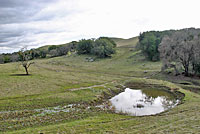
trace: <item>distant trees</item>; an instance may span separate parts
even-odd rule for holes
[[[0,64],[3,64],[4,63],[4,59],[3,55],[0,55]]]
[[[158,58],[160,58],[158,48],[159,45],[162,40],[162,39],[165,35],[169,35],[173,33],[175,31],[171,30],[168,30],[170,31],[161,31],[163,32],[157,31],[153,31],[141,33],[139,36],[139,40],[138,45],[139,47],[145,55],[150,61],[157,61],[161,60]]]
[[[12,62],[13,60],[12,55],[10,54],[0,54],[0,64]]]
[[[86,39],[80,40],[77,44],[77,45],[76,49],[78,54],[89,54],[94,55],[100,58],[110,57],[110,56],[116,52],[115,49],[116,45],[115,42],[110,39],[106,37],[101,37],[99,38],[95,40],[96,39],[92,39],[84,40]]]
[[[87,40],[83,39],[77,42],[78,41],[72,41],[72,42],[60,45],[53,45],[41,47],[36,49],[26,50],[23,49],[18,52],[16,52],[9,54],[0,54],[0,64],[6,63],[13,62],[23,61],[23,64],[26,70],[30,65],[27,61],[30,60],[41,58],[62,56],[67,54],[70,52],[76,52],[79,54],[89,54],[94,55],[100,58],[108,57],[112,56],[110,55],[115,53],[115,50],[116,44],[114,41],[107,37],[101,37],[97,39],[89,39]],[[28,74],[28,70],[27,70],[27,74]]]
[[[74,45],[72,42],[70,43],[58,46],[53,45],[48,48],[48,53],[46,53],[50,55],[50,57],[54,57],[66,55],[67,53],[73,49],[74,49]]]
[[[9,54],[5,54],[3,58],[4,62],[4,63],[8,63],[11,62],[11,58]]]
[[[29,66],[35,62],[31,62],[28,60],[30,60],[32,55],[32,51],[27,51],[26,48],[22,48],[18,53],[19,57],[19,61],[20,60],[22,65],[24,68],[26,72],[26,75],[29,75],[28,68],[31,67]]]
[[[111,42],[111,41],[105,38],[100,38],[96,40],[95,41],[94,46],[91,51],[91,54],[95,55],[100,58],[111,57],[111,54],[113,54],[117,51],[113,48],[115,48],[116,44]]]
[[[40,50],[39,52],[40,58],[46,58],[47,52],[46,50]]]
[[[107,40],[111,43],[112,43],[115,48],[117,45],[111,38],[107,37],[101,37],[98,39],[102,40],[101,39]]]
[[[94,39],[90,39],[86,40],[87,39],[84,39],[80,40],[77,44],[76,49],[78,54],[90,54],[92,50],[94,47],[94,41],[95,43]]]
[[[163,71],[165,68],[172,67],[172,66],[176,69],[179,64],[183,67],[185,76],[189,76],[189,74],[195,74],[200,73],[200,30],[195,29],[191,28],[192,29],[184,29],[176,32],[170,36],[165,36],[162,41],[159,47],[160,57],[163,63]],[[177,70],[176,73],[178,74]]]
[[[139,39],[138,46],[142,51],[147,58],[152,61],[157,61],[161,59],[163,63],[162,71],[163,70],[167,68],[173,68],[178,75],[182,68],[185,75],[188,76],[191,74],[196,75],[196,74],[200,74],[200,29],[191,28],[187,28],[189,29],[161,31],[163,32],[155,31],[145,32],[141,34],[140,33]]]
[[[15,62],[19,61],[19,55],[16,53],[14,53],[10,55],[10,58],[11,62]]]
[[[52,46],[49,46],[48,51],[54,50],[57,49],[58,46],[54,45],[50,45]]]
[[[57,47],[58,55],[59,56],[66,55],[70,50],[70,46],[62,46],[58,48]]]

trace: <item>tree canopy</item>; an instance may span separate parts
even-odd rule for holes
[[[180,63],[181,67],[184,69],[184,73],[187,77],[190,74],[195,74],[200,73],[200,30],[191,28],[192,29],[185,29],[178,31],[174,33],[170,36],[165,36],[162,41],[159,47],[160,56],[163,63],[163,65],[164,69],[170,67],[173,63],[174,67],[177,67]]]
[[[89,54],[94,55],[100,58],[110,57],[112,53],[113,55],[116,51],[115,52],[116,43],[112,40],[107,37],[101,37],[99,38],[95,40],[96,39],[92,39],[84,40],[86,39],[80,40],[77,44],[76,49],[78,54]]]
[[[163,32],[157,31],[153,31],[141,33],[139,36],[139,41],[138,45],[139,47],[145,55],[150,61],[156,61],[160,60],[159,55],[158,47],[162,40],[162,39],[165,35],[169,35],[173,33],[175,31],[171,30],[168,30],[170,31],[161,31]]]

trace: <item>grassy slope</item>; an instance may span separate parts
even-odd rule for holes
[[[186,95],[184,104],[180,105],[169,111],[156,116],[132,117],[123,115],[113,114],[109,112],[97,111],[94,107],[94,110],[88,111],[83,108],[80,113],[66,114],[61,113],[53,115],[47,115],[43,117],[35,117],[36,114],[30,109],[49,107],[74,103],[83,102],[89,103],[95,100],[98,96],[107,91],[101,84],[110,83],[105,86],[113,88],[117,85],[131,79],[134,82],[141,82],[141,88],[144,83],[164,85],[174,89],[176,85],[162,81],[146,79],[140,79],[140,77],[149,77],[160,71],[161,64],[158,62],[153,63],[145,60],[140,51],[127,47],[135,46],[138,38],[134,38],[126,40],[114,39],[118,44],[117,54],[111,59],[98,60],[94,62],[85,62],[85,58],[90,56],[85,56],[73,55],[41,60],[35,60],[36,64],[29,68],[30,69],[32,76],[13,76],[13,74],[20,74],[25,72],[17,63],[15,63],[0,65],[1,70],[0,71],[0,111],[15,110],[20,110],[22,111],[11,113],[0,113],[0,131],[8,133],[36,133],[40,132],[47,133],[127,133],[198,133],[200,129],[199,126],[200,118],[199,114],[200,108],[200,95],[181,89]],[[96,87],[83,90],[71,91],[68,89],[91,86],[92,85],[100,85]],[[165,79],[162,75],[154,78]],[[24,114],[23,109],[27,110]],[[109,82],[115,82],[112,84]],[[73,115],[74,117],[69,117]]]
[[[138,41],[137,37],[133,37],[133,38],[126,39],[118,38],[110,38],[116,42],[118,47],[124,47],[131,46],[129,47],[136,45],[137,41]]]
[[[120,133],[158,133],[174,133],[178,134],[189,133],[199,133],[199,123],[200,119],[199,114],[200,107],[199,105],[200,101],[199,99],[199,95],[184,90],[180,90],[186,94],[185,104],[180,105],[169,111],[159,115],[154,116],[134,117],[127,116],[114,114],[104,113],[94,116],[79,120],[60,124],[36,128],[30,128],[25,130],[14,132],[15,133],[36,133],[40,132],[47,133]]]

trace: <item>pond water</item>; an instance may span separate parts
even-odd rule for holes
[[[152,115],[157,114],[174,107],[175,106],[179,103],[179,100],[176,100],[174,95],[173,95],[169,92],[162,90],[153,90],[155,89],[149,90],[151,89],[145,90],[135,90],[128,88],[126,88],[124,92],[121,93],[110,99],[112,109],[114,109],[116,113],[125,113],[129,115],[136,116]]]

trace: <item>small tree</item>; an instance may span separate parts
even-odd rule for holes
[[[25,68],[26,74],[27,75],[29,75],[28,69],[32,63],[33,65],[34,63],[35,62],[31,62],[29,61],[31,57],[32,53],[31,51],[27,51],[26,48],[22,48],[18,53],[19,57],[20,62],[21,60],[21,65]]]

